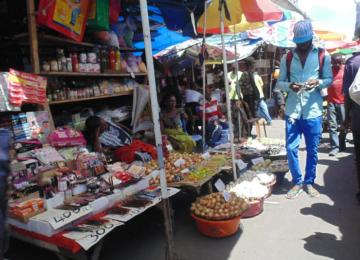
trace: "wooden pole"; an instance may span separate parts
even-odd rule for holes
[[[26,0],[27,6],[28,28],[29,33],[30,51],[30,56],[32,67],[32,69],[33,73],[38,74],[40,73],[40,64],[39,55],[38,42],[37,29],[36,20],[35,5],[34,0]],[[50,108],[48,102],[46,101],[43,107],[48,113],[49,120],[49,124],[51,129],[54,129],[54,123]]]
[[[32,67],[34,73],[39,74],[40,72],[40,64],[38,50],[38,41],[36,24],[35,9],[35,5],[34,0],[27,0],[27,6],[28,26],[29,33],[30,49],[30,56],[32,65],[33,69]]]

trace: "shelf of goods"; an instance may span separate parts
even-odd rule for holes
[[[135,73],[98,73],[92,72],[94,73],[86,72],[41,72],[40,75],[45,76],[60,76],[65,77],[84,76],[103,77],[126,77],[141,76],[145,76],[148,74],[146,73],[141,73],[143,72]]]
[[[60,37],[43,33],[39,33],[38,35],[39,45],[44,46],[65,46],[77,46],[84,47],[93,48],[97,46],[103,46],[102,44],[98,44],[87,42],[78,42],[64,37]],[[12,39],[16,42],[22,45],[29,45],[28,33],[22,33],[17,35]],[[124,52],[125,51],[130,51],[128,52],[140,50],[138,49],[131,48],[127,47],[120,47],[119,50]]]
[[[111,98],[122,96],[132,95],[133,94],[133,90],[129,90],[127,91],[123,91],[119,93],[115,93],[111,95],[104,95],[91,97],[78,99],[74,99],[57,101],[49,101],[48,104],[51,105],[65,104],[69,103],[82,102],[91,100],[95,100]]]

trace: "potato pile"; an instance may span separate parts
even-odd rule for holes
[[[184,179],[183,174],[181,173],[184,169],[193,167],[200,164],[203,160],[201,154],[191,153],[170,153],[169,157],[165,161],[165,166],[166,178],[168,183],[176,182],[180,181]],[[146,175],[150,174],[154,170],[158,169],[158,165],[157,161],[150,161],[146,166]],[[160,179],[158,175],[157,177],[150,180],[150,185],[160,185]],[[174,163],[179,160],[182,159],[186,161],[178,167]]]
[[[191,212],[198,217],[203,218],[209,220],[224,220],[233,218],[241,215],[247,210],[248,206],[247,202],[243,199],[236,196],[236,194],[231,192],[229,195],[230,199],[226,202],[224,198],[223,193],[213,193],[199,198],[192,204],[191,208]]]

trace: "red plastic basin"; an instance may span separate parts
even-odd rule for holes
[[[200,233],[206,236],[216,238],[228,237],[234,234],[239,230],[240,220],[241,216],[226,220],[208,220],[198,217],[191,213],[192,219],[193,217],[196,222],[196,226]]]

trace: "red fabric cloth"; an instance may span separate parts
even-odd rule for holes
[[[128,163],[134,162],[135,158],[135,153],[138,152],[145,152],[149,153],[154,160],[157,159],[157,154],[156,149],[153,145],[147,144],[139,140],[133,140],[133,141],[130,145],[122,147],[118,149],[114,152],[114,159]]]
[[[48,237],[38,233],[32,232],[19,228],[15,226],[11,225],[11,228],[21,235],[34,239],[46,242],[48,243],[67,250],[75,254],[81,250],[82,250],[81,246],[73,240],[69,238],[63,236],[63,234],[67,233],[66,231],[62,232],[60,232],[50,237]],[[108,213],[104,212],[101,212],[87,219],[88,220],[98,220],[105,216]]]
[[[341,66],[340,68],[333,67],[333,81],[332,85],[328,88],[328,92],[327,101],[331,103],[338,104],[344,104],[343,85],[343,79],[345,66]]]

